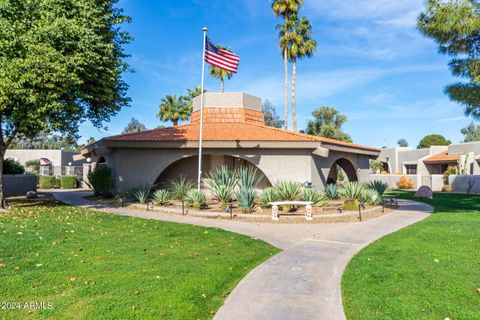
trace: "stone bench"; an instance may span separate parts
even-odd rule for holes
[[[297,206],[304,206],[306,207],[305,216],[306,220],[310,220],[309,221],[313,220],[312,215],[312,202],[300,201],[283,201],[279,202],[273,202],[267,203],[272,206],[272,220],[277,221],[279,220],[278,215],[279,206],[284,206],[288,205]]]

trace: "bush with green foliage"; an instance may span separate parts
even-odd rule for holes
[[[110,198],[114,196],[114,182],[111,169],[105,165],[98,165],[93,171],[88,174],[88,178],[89,182],[87,184],[94,192],[95,196],[101,196],[106,198]]]
[[[300,197],[301,202],[302,201],[310,202],[314,203],[311,205],[316,206],[323,206],[327,204],[327,200],[328,200],[327,196],[324,193],[313,188],[307,188],[305,189],[304,189]]]
[[[60,179],[61,188],[64,189],[73,189],[77,187],[77,180],[76,176],[70,176],[64,175],[66,176],[61,176]]]
[[[369,205],[378,205],[382,203],[382,198],[378,191],[374,189],[368,188],[364,188],[363,192],[360,198],[361,201]]]
[[[3,162],[3,174],[22,174],[25,172],[25,168],[18,162],[13,160],[14,159],[5,159]]]
[[[275,185],[275,189],[280,200],[281,201],[294,201],[298,199],[302,193],[302,186],[298,183],[294,181],[286,180],[282,181],[281,181]]]
[[[267,188],[266,188],[261,192],[260,197],[260,206],[263,208],[268,208],[272,206],[268,204],[271,202],[275,202],[280,201],[280,199],[275,188],[271,187]]]
[[[336,184],[327,184],[324,189],[324,192],[327,198],[331,200],[335,200],[340,198],[338,187]]]
[[[235,188],[238,182],[237,173],[236,171],[229,170],[227,166],[223,165],[210,172],[204,180],[204,184],[214,197],[218,198],[223,209],[225,209],[235,194]]]
[[[187,192],[186,198],[187,204],[187,205],[196,209],[201,209],[205,207],[206,202],[206,198],[204,193],[200,190],[200,191],[196,189],[192,189]]]
[[[429,148],[432,146],[447,146],[451,144],[452,142],[441,135],[437,134],[430,134],[421,139],[416,149]]]
[[[389,186],[388,183],[378,180],[374,180],[376,181],[371,181],[367,186],[367,188],[372,189],[378,192],[378,194],[383,195],[386,190],[387,190]]]
[[[258,174],[257,169],[253,167],[247,166],[243,166],[239,168],[238,167],[236,174],[236,176],[238,180],[238,185],[239,189],[256,189],[261,181],[264,177],[262,173]]]
[[[56,181],[56,177],[54,176],[48,176],[43,175],[39,176],[39,188],[42,189],[51,189],[55,188]]]
[[[164,206],[166,206],[170,204],[171,195],[169,191],[164,189],[157,189],[153,194],[152,198],[153,202],[157,205]]]
[[[187,194],[190,190],[194,188],[195,184],[193,181],[189,180],[185,177],[184,176],[180,176],[177,180],[170,180],[169,183],[169,189],[172,199],[181,200],[185,200]]]
[[[36,173],[38,174],[39,172],[40,164],[40,160],[36,159],[38,160],[29,160],[25,162],[25,166],[27,169],[28,167],[31,172]]]
[[[127,193],[128,198],[129,198],[134,201],[144,204],[148,201],[151,189],[150,186],[144,185],[146,186],[141,186],[130,189]]]

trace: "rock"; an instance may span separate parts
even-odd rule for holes
[[[416,193],[415,192],[414,198],[428,199],[432,199],[433,198],[433,194],[431,188],[427,186],[424,185],[420,187]]]
[[[253,210],[255,213],[259,213],[263,212],[263,209],[259,206],[255,205],[253,208]]]
[[[26,195],[27,197],[27,199],[36,199],[38,198],[38,194],[36,192],[32,191],[28,191]]]

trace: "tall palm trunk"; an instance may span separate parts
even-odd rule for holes
[[[284,51],[284,113],[285,129],[288,129],[288,65],[287,48],[285,48]]]
[[[295,100],[295,91],[296,71],[296,62],[297,62],[296,58],[293,59],[292,74],[292,91],[291,95],[292,101],[292,105],[293,125],[293,130],[296,131],[297,131],[297,118]]]
[[[225,79],[221,78],[220,92],[222,92],[223,94],[224,90],[224,80]]]

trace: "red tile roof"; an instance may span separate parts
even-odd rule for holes
[[[330,139],[271,127],[263,125],[248,123],[204,123],[203,128],[203,141],[250,141],[287,142],[319,142],[353,148],[375,151],[380,149]],[[108,137],[103,139],[105,141],[162,141],[168,142],[175,141],[199,141],[199,124],[188,124],[174,127],[170,127]]]
[[[443,152],[428,158],[423,161],[425,163],[450,163],[457,162],[460,156],[458,155],[460,154],[448,154],[448,152]]]

